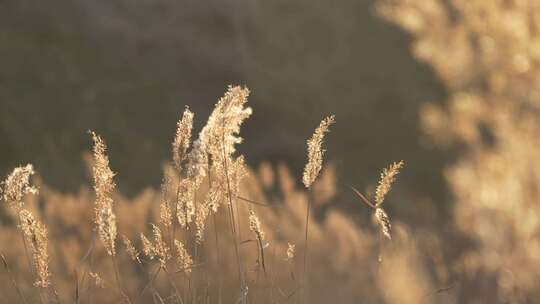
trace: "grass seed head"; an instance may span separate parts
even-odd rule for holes
[[[29,211],[24,209],[19,212],[20,222],[20,228],[30,249],[35,270],[36,270],[37,276],[36,280],[33,284],[37,287],[46,288],[51,285],[50,278],[48,248],[48,235],[47,230],[41,222],[35,219]]]
[[[181,241],[177,240],[174,241],[177,253],[178,263],[180,268],[184,273],[189,274],[192,272],[193,262],[193,260],[191,256],[187,251],[184,245]]]
[[[154,237],[154,243],[153,247],[154,251],[154,255],[158,258],[162,266],[165,266],[167,262],[171,257],[169,248],[165,242],[162,235],[161,231],[158,226],[152,224]]]
[[[142,232],[140,236],[143,247],[143,252],[149,259],[153,260],[155,257],[155,251],[156,251],[153,244],[152,243]]]
[[[303,182],[306,188],[309,188],[318,176],[321,170],[325,151],[322,147],[323,142],[325,134],[329,132],[329,128],[335,121],[335,116],[333,115],[322,120],[312,136],[307,142],[307,147],[308,161],[304,169],[303,176]]]
[[[389,239],[391,239],[391,224],[390,219],[386,212],[382,208],[378,207],[375,210],[375,216],[376,220],[380,227],[381,231],[382,234]]]
[[[116,254],[115,243],[117,234],[116,217],[113,210],[113,203],[112,194],[116,186],[114,179],[115,173],[110,169],[108,156],[106,155],[107,148],[102,138],[95,133],[91,132],[94,141],[93,156],[94,161],[93,168],[94,189],[96,194],[95,207],[95,221],[99,237],[105,247],[108,254],[112,256]]]
[[[182,166],[182,162],[186,159],[187,151],[190,145],[191,141],[191,137],[193,121],[194,114],[187,108],[186,108],[181,119],[178,121],[176,133],[173,141],[172,148],[172,152],[174,164],[176,169],[181,173]]]
[[[251,231],[255,233],[255,234],[260,240],[260,241],[264,240],[265,236],[263,229],[262,231],[261,223],[259,218],[256,214],[253,209],[249,209],[249,227]]]
[[[9,176],[1,184],[3,189],[4,190],[0,189],[0,193],[1,197],[6,202],[15,210],[20,210],[23,206],[23,199],[26,194],[38,194],[38,189],[34,186],[30,184],[30,180],[31,176],[35,174],[32,164],[26,164],[28,165],[15,168]]]
[[[392,164],[387,168],[383,169],[380,179],[379,183],[376,189],[375,202],[375,206],[381,205],[384,201],[386,195],[391,189],[392,185],[400,171],[404,165],[404,161],[400,161]]]
[[[126,248],[126,251],[131,259],[134,261],[135,261],[140,264],[141,263],[140,256],[139,252],[137,250],[129,239],[129,238],[124,235],[122,235],[122,237],[124,244]]]
[[[206,225],[206,220],[211,210],[207,202],[198,205],[197,208],[195,217],[196,231],[196,240],[197,244],[201,244],[203,242],[204,238],[205,231]]]

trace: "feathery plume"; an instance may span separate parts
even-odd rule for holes
[[[264,240],[265,235],[264,232],[261,227],[261,223],[259,217],[255,214],[254,210],[250,208],[249,213],[249,227],[252,232],[254,232],[257,237],[260,241]]]
[[[193,121],[194,115],[187,106],[182,117],[177,124],[177,128],[176,132],[172,146],[172,152],[174,164],[176,169],[181,173],[182,163],[186,157],[186,152],[190,145],[191,141],[191,137]]]
[[[185,248],[184,244],[180,241],[175,239],[174,243],[177,250],[178,259],[178,263],[181,270],[185,273],[189,275],[192,272],[193,260],[191,256],[187,251]]]
[[[375,212],[375,216],[376,220],[380,227],[382,234],[389,239],[391,239],[391,224],[389,216],[386,213],[381,207],[376,207]]]
[[[400,161],[392,163],[388,168],[383,169],[379,183],[376,192],[375,199],[375,203],[372,202],[365,196],[359,191],[353,187],[350,188],[359,196],[361,200],[374,210],[375,220],[379,226],[382,234],[389,239],[391,239],[391,225],[390,218],[381,206],[387,193],[389,192],[394,181],[400,170],[404,165],[404,161]]]
[[[142,235],[142,232],[140,236],[143,247],[143,252],[148,258],[152,260],[155,258],[155,253],[154,255],[155,250],[154,246],[150,240],[143,234]]]
[[[180,194],[178,198],[177,205],[177,213],[176,215],[179,223],[182,227],[186,227],[192,222],[195,215],[195,196],[198,186],[193,179],[185,179],[180,182],[179,186]]]
[[[160,217],[160,222],[164,227],[168,227],[172,226],[173,218],[173,212],[171,209],[171,199],[170,194],[172,187],[174,176],[174,170],[171,166],[166,166],[164,171],[164,175],[162,184],[161,189]]]
[[[219,202],[223,200],[223,195],[222,197],[223,192],[218,188],[220,188],[218,183],[214,182],[211,186],[206,196],[205,204],[206,204],[209,209],[210,210],[214,213],[218,212]]]
[[[116,219],[113,209],[113,200],[111,197],[116,186],[113,179],[116,174],[109,168],[109,160],[106,154],[107,147],[101,137],[92,131],[91,133],[94,142],[93,153],[94,162],[93,167],[94,188],[96,196],[95,207],[95,221],[99,237],[109,255],[115,256],[115,242],[117,234]]]
[[[3,186],[3,190],[0,190],[1,196],[5,202],[9,203],[10,207],[16,210],[22,209],[24,196],[27,194],[34,194],[34,195],[38,193],[38,189],[30,184],[30,177],[35,173],[32,164],[26,164],[28,165],[15,168],[9,176],[1,183]]]
[[[264,233],[261,227],[261,223],[260,220],[251,207],[249,210],[249,227],[251,231],[255,234],[257,241],[260,260],[259,259],[260,265],[261,265],[264,272],[266,273],[266,267],[263,241],[265,237]]]
[[[220,159],[224,153],[226,157],[232,155],[235,151],[235,145],[242,143],[242,138],[238,136],[240,131],[240,127],[244,120],[251,116],[252,112],[251,107],[244,108],[245,104],[249,95],[249,89],[238,86],[233,87],[229,86],[228,90],[222,98],[220,98],[208,120],[208,122],[201,132],[199,139],[204,142],[210,155],[216,159]]]
[[[168,202],[164,200],[163,200],[160,206],[160,222],[163,226],[168,227],[172,226],[172,217],[173,217],[171,209]]]
[[[329,132],[329,127],[335,123],[335,117],[336,116],[332,115],[322,120],[312,136],[307,142],[308,161],[305,167],[303,175],[303,182],[306,188],[309,188],[315,180],[319,174],[322,167],[323,158],[325,151],[322,147],[323,142],[325,133]]]
[[[252,114],[251,108],[245,106],[249,93],[249,89],[238,86],[229,86],[227,91],[223,97],[217,102],[205,126],[201,131],[198,138],[193,144],[193,148],[188,156],[188,177],[195,177],[197,187],[205,176],[208,164],[208,155],[212,156],[213,162],[224,163],[223,157],[230,158],[235,151],[235,145],[242,142],[242,138],[238,136],[241,124]]]
[[[225,170],[228,165],[234,167],[232,155],[235,151],[235,145],[242,142],[242,138],[238,136],[242,122],[252,114],[251,108],[245,106],[250,91],[246,88],[230,86],[225,94],[216,104],[206,124],[201,131],[197,140],[193,142],[193,147],[187,157],[187,167],[186,178],[181,186],[181,194],[177,204],[177,217],[181,227],[186,227],[196,217],[195,194],[207,173],[210,160],[216,173],[216,186],[212,186],[211,204],[207,206],[216,213],[218,204],[224,196],[227,183],[223,180],[231,176],[225,176],[225,171],[230,174],[239,173],[238,170]],[[199,213],[199,228],[201,225],[202,213]]]
[[[154,243],[155,255],[159,258],[161,265],[165,265],[167,261],[171,258],[170,253],[169,247],[166,244],[164,240],[160,229],[156,225],[152,224],[154,237]]]
[[[47,240],[48,240],[46,228],[40,221],[36,220],[30,212],[24,209],[19,212],[20,222],[20,228],[31,250],[32,257],[34,266],[36,270],[37,276],[36,280],[34,284],[36,287],[47,288],[51,284],[50,280],[49,263]]]
[[[132,243],[129,239],[129,238],[124,235],[122,235],[122,237],[124,244],[126,248],[126,251],[132,260],[137,262],[140,264],[141,264],[140,255],[139,253]]]
[[[202,203],[204,204],[199,204],[197,208],[195,219],[196,231],[196,240],[197,244],[201,244],[203,242],[206,225],[206,220],[211,210],[207,202]]]
[[[399,174],[400,170],[404,165],[404,161],[401,161],[392,163],[388,168],[383,169],[380,179],[379,183],[376,189],[375,202],[375,206],[378,206],[382,204],[384,200],[386,195],[391,189],[392,185],[395,180],[396,176]]]
[[[165,242],[162,235],[161,231],[158,226],[152,224],[154,239],[153,243],[146,238],[142,233],[141,236],[141,240],[143,244],[143,251],[146,256],[151,259],[157,258],[162,266],[165,267],[167,262],[171,257],[169,248]]]
[[[244,156],[240,156],[233,160],[229,168],[223,173],[228,173],[229,177],[228,179],[230,183],[230,189],[230,195],[234,198],[238,196],[240,191],[240,184],[243,179],[247,174],[247,170],[245,164]]]

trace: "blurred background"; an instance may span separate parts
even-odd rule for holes
[[[406,160],[406,166],[385,204],[389,214],[418,239],[411,243],[404,238],[412,253],[400,261],[416,261],[415,267],[424,269],[424,290],[450,290],[451,296],[435,303],[538,303],[537,283],[540,279],[540,190],[540,4],[535,0],[396,0],[360,1],[280,0],[274,1],[238,0],[182,1],[164,0],[54,1],[48,2],[2,0],[0,6],[0,175],[5,176],[17,165],[32,162],[48,186],[63,193],[77,193],[81,187],[90,184],[83,156],[92,147],[88,129],[102,134],[110,148],[111,165],[122,193],[134,198],[146,188],[159,186],[176,123],[186,105],[195,112],[195,134],[201,129],[214,104],[230,84],[246,85],[251,91],[249,104],[255,110],[241,131],[245,140],[240,149],[253,169],[268,161],[274,169],[283,163],[290,168],[291,178],[299,183],[305,160],[305,141],[323,117],[335,113],[337,122],[327,139],[327,160],[337,171],[331,202],[316,210],[322,226],[328,206],[347,211],[350,220],[366,228],[369,216],[347,186],[353,185],[370,193],[375,187],[380,170],[393,161]],[[377,280],[381,297],[392,303],[419,303],[389,296],[382,291],[395,284]],[[406,286],[411,276],[405,275],[401,285]],[[361,249],[350,254],[357,257]]]
[[[158,185],[161,180],[161,164],[169,158],[169,148],[176,122],[186,105],[196,113],[196,133],[204,123],[214,104],[229,84],[240,84],[251,88],[250,104],[254,112],[242,131],[246,142],[240,148],[252,166],[263,160],[287,162],[300,175],[305,159],[305,141],[323,116],[336,113],[338,122],[328,143],[328,157],[339,166],[339,174],[347,184],[365,185],[377,175],[380,168],[395,160],[406,159],[409,165],[407,190],[440,198],[444,191],[440,172],[447,157],[422,143],[417,118],[420,105],[427,101],[444,101],[445,89],[429,67],[413,59],[408,47],[410,38],[404,31],[376,16],[372,1],[343,1],[336,5],[323,1],[208,1],[203,4],[192,1],[116,1],[59,1],[54,4],[29,1],[1,1],[0,11],[0,134],[3,144],[0,153],[0,172],[3,177],[16,165],[31,161],[49,184],[64,191],[73,191],[87,181],[81,155],[90,148],[90,138],[85,131],[95,130],[103,135],[110,145],[112,166],[119,174],[118,182],[122,191],[134,194],[146,185]]]

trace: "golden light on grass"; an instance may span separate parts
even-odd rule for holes
[[[402,160],[391,164],[388,168],[384,168],[381,173],[379,182],[375,192],[375,202],[371,201],[358,190],[351,186],[352,189],[364,203],[374,210],[375,218],[380,228],[380,233],[390,240],[391,238],[391,223],[390,218],[386,212],[381,206],[383,203],[386,196],[391,189],[396,177],[405,164]]]
[[[126,248],[126,252],[127,252],[132,261],[135,261],[140,264],[141,262],[140,258],[140,254],[136,248],[134,246],[129,238],[124,235],[122,235],[122,239],[124,244]]]
[[[36,287],[46,288],[51,285],[50,279],[48,247],[48,235],[47,230],[41,222],[35,219],[29,211],[22,209],[19,214],[20,218],[20,228],[23,232],[26,242],[29,246],[31,257],[32,255],[33,265],[37,274],[37,279],[34,284]]]
[[[323,163],[323,159],[325,151],[322,147],[323,142],[325,134],[329,132],[329,127],[335,123],[335,115],[324,118],[314,132],[311,138],[307,142],[307,149],[308,161],[305,166],[303,174],[303,182],[306,188],[310,188],[312,184],[318,176],[321,170]]]
[[[31,176],[35,174],[34,169],[32,164],[26,164],[28,165],[15,168],[12,172],[0,185],[0,194],[5,202],[7,202],[12,209],[19,210],[23,207],[23,200],[25,195],[30,194],[38,194],[38,189],[34,186],[30,184],[30,180]]]
[[[172,148],[172,152],[174,164],[176,169],[181,173],[182,167],[182,162],[186,159],[187,155],[187,151],[190,146],[191,142],[191,137],[193,121],[194,114],[187,108],[186,108],[181,119],[178,121],[176,133],[173,141]]]
[[[391,164],[388,168],[383,169],[378,185],[376,189],[375,200],[375,206],[378,206],[382,204],[387,194],[391,189],[392,185],[400,171],[404,165],[404,161],[400,161]]]
[[[91,133],[94,142],[93,153],[93,169],[94,189],[96,197],[94,210],[95,214],[95,222],[100,240],[106,249],[109,255],[114,256],[116,252],[115,243],[117,234],[116,219],[113,209],[113,203],[112,194],[116,186],[114,179],[115,173],[110,169],[108,157],[106,153],[107,149],[105,143],[100,136],[93,132]]]
[[[176,249],[178,265],[180,270],[181,271],[187,274],[189,274],[192,272],[193,260],[191,256],[186,249],[184,245],[181,241],[177,240],[174,241],[174,242]]]

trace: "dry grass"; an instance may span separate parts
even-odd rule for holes
[[[15,169],[1,185],[2,209],[13,224],[0,227],[2,269],[0,273],[1,301],[8,303],[121,303],[535,303],[540,296],[537,283],[540,279],[540,209],[538,203],[540,128],[537,115],[540,87],[539,8],[533,1],[391,1],[378,1],[378,13],[413,34],[413,53],[433,67],[452,94],[446,106],[426,104],[419,117],[428,143],[439,149],[461,149],[460,157],[446,168],[446,179],[455,197],[450,218],[420,227],[404,225],[397,210],[407,209],[406,188],[391,189],[405,162],[396,162],[383,170],[371,196],[364,185],[354,192],[370,208],[357,207],[357,213],[345,213],[331,205],[339,187],[333,163],[323,164],[323,139],[334,119],[332,115],[323,121],[308,142],[308,161],[303,173],[292,174],[285,165],[261,164],[255,171],[247,167],[236,146],[241,143],[240,126],[253,112],[247,105],[249,90],[241,87],[229,87],[196,139],[192,140],[193,113],[187,108],[177,124],[170,163],[165,165],[162,189],[146,188],[130,200],[116,190],[113,171],[108,158],[123,157],[107,151],[104,140],[94,133],[94,154],[89,160],[95,187],[82,187],[77,195],[58,193],[36,178],[31,164]],[[370,210],[372,221],[352,217]]]
[[[336,290],[342,300],[366,296],[362,290],[374,284],[376,275],[347,271],[351,265],[367,271],[377,265],[373,232],[359,230],[351,220],[336,210],[331,210],[324,221],[307,221],[305,211],[325,205],[334,197],[336,185],[332,165],[323,170],[323,137],[334,120],[333,116],[323,120],[308,144],[308,162],[304,176],[310,193],[297,189],[297,183],[285,166],[280,165],[276,170],[267,164],[262,165],[257,175],[244,165],[243,156],[237,155],[235,145],[241,142],[240,125],[252,112],[246,106],[248,90],[231,86],[220,101],[191,148],[190,143],[193,114],[187,109],[180,121],[173,141],[171,164],[164,167],[164,181],[161,190],[147,189],[132,200],[126,200],[115,188],[115,174],[110,167],[108,151],[103,138],[91,132],[94,143],[93,157],[89,160],[94,182],[93,192],[83,188],[78,196],[60,194],[42,184],[40,196],[30,181],[33,169],[30,165],[15,169],[3,184],[3,198],[12,208],[6,211],[17,221],[20,217],[25,243],[16,238],[17,227],[3,227],[0,231],[1,242],[14,244],[2,249],[6,267],[12,271],[0,275],[1,280],[9,279],[22,293],[5,294],[10,301],[100,303],[126,302],[189,303],[285,303],[325,301],[335,298],[323,290]],[[400,162],[383,173],[379,192],[389,190],[394,176],[401,166]],[[263,194],[270,189],[278,189],[282,199],[270,200]],[[27,263],[20,252],[27,252],[34,262]],[[376,301],[384,294],[372,293],[367,297]],[[331,274],[337,278],[330,286],[325,278]],[[36,290],[29,285],[29,277],[35,277]],[[307,241],[309,236],[310,247],[293,245]],[[310,263],[306,265],[307,247],[310,253]]]

